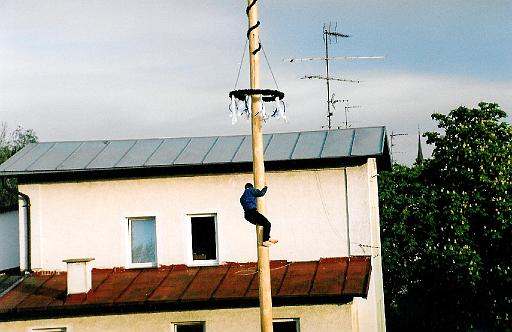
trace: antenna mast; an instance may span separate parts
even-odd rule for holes
[[[345,38],[351,37],[348,35],[342,34],[335,31],[338,24],[336,24],[334,31],[331,31],[331,24],[330,22],[328,28],[324,24],[323,31],[323,36],[325,43],[325,52],[326,74],[327,96],[327,110],[328,126],[328,130],[332,129],[331,128],[331,118],[333,114],[330,109],[331,101],[330,86],[329,63],[329,50],[328,46],[331,42],[331,38],[335,38],[336,42],[338,37]]]
[[[394,131],[392,131],[390,135],[390,147],[391,163],[393,166],[394,159],[393,154],[394,140],[395,137],[403,136],[407,136],[409,134],[403,133],[394,133]]]
[[[339,101],[341,100],[333,101],[334,93],[331,98],[330,85],[330,80],[354,83],[360,83],[360,81],[342,78],[330,77],[329,64],[329,60],[343,60],[376,59],[383,59],[383,56],[341,56],[329,57],[329,44],[331,44],[333,38],[336,43],[338,38],[348,38],[352,36],[337,32],[337,22],[332,27],[332,23],[327,24],[329,25],[324,24],[323,31],[323,37],[325,44],[325,57],[294,58],[284,59],[282,61],[292,62],[296,62],[320,60],[324,60],[326,67],[326,76],[316,75],[307,75],[300,78],[303,79],[307,78],[310,79],[314,78],[318,79],[322,79],[326,81],[327,93],[327,115],[328,123],[327,127],[330,131],[332,127],[331,117],[334,115],[331,109],[331,103],[335,110],[334,103]],[[347,121],[345,121],[346,127],[348,126]]]

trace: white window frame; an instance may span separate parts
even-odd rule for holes
[[[300,332],[300,318],[281,318],[277,319],[273,319],[272,322],[295,322],[296,328],[296,332]]]
[[[191,266],[214,266],[219,265],[219,247],[218,224],[218,213],[200,213],[198,214],[187,214],[186,222],[187,226],[187,239],[186,243],[187,247],[188,265]],[[215,238],[216,252],[216,259],[204,260],[194,260],[193,256],[192,243],[192,217],[213,217],[214,219]]]
[[[203,328],[203,332],[207,331],[206,330],[206,322],[204,321],[186,321],[184,322],[175,322],[171,323],[171,327],[172,327],[171,331],[173,332],[177,332],[177,328],[180,326],[193,325],[198,324],[202,324]]]
[[[156,231],[157,227],[157,223],[156,216],[139,216],[135,217],[125,217],[128,225],[128,230],[126,238],[127,246],[127,268],[153,268],[158,266],[158,262],[157,237],[158,232]],[[132,252],[132,245],[131,241],[132,235],[132,221],[135,220],[149,220],[147,219],[153,220],[154,224],[155,234],[155,262],[133,263]]]

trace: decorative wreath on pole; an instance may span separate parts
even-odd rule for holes
[[[254,55],[262,51],[277,89],[276,90],[268,89],[237,89],[243,62],[247,47],[248,40],[250,39],[251,32],[259,27],[261,21],[257,21],[254,25],[250,26],[247,32],[247,37],[235,85],[234,90],[229,92],[229,96],[231,101],[229,106],[230,116],[234,125],[239,117],[243,116],[250,120],[251,115],[251,104],[252,100],[251,96],[259,96],[260,100],[260,107],[258,111],[255,115],[261,116],[262,120],[265,121],[271,117],[280,118],[286,121],[284,98],[284,93],[278,90],[279,89],[273,72],[264,49],[258,37],[258,47],[250,52]],[[252,8],[258,0],[252,0],[246,9],[246,13],[249,17]],[[272,112],[267,111],[271,103]]]
[[[232,125],[237,122],[238,117],[245,117],[249,120],[252,99],[251,96],[255,95],[261,98],[260,108],[257,114],[265,121],[271,117],[286,120],[284,98],[284,93],[278,90],[264,89],[242,89],[230,91],[229,95],[231,102],[229,107],[230,115],[232,119]],[[268,106],[272,106],[272,112],[267,112]]]

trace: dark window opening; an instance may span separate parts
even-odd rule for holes
[[[200,322],[202,323],[192,323],[176,324],[175,327],[175,332],[204,332],[204,323]]]
[[[285,321],[274,321],[273,324],[273,331],[276,332],[299,332],[298,325],[298,320],[289,320]]]
[[[216,260],[217,258],[216,229],[215,224],[215,216],[202,216],[200,217],[191,217],[192,246],[193,260]]]

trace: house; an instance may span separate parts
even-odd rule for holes
[[[17,177],[19,190],[29,202],[20,205],[20,269],[28,274],[0,298],[0,330],[19,331],[210,331],[259,331],[258,284],[256,273],[256,233],[253,226],[244,220],[239,201],[245,182],[252,182],[251,136],[204,137],[128,140],[35,143],[27,146],[0,166],[0,177]],[[272,224],[272,235],[281,241],[270,248],[274,323],[275,331],[385,331],[380,245],[377,182],[378,170],[389,168],[390,162],[385,127],[269,134],[264,136],[267,192],[267,215]]]

